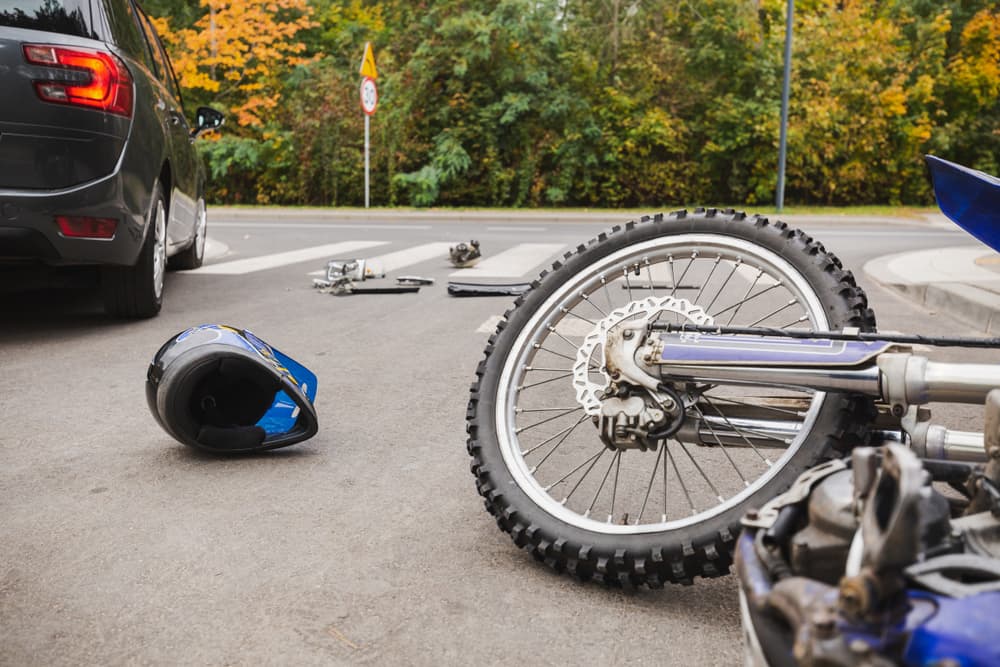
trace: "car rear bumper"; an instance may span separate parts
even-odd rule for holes
[[[126,201],[122,172],[116,172],[108,177],[63,190],[46,191],[0,190],[0,263],[38,261],[54,265],[98,264],[133,265],[137,260],[144,239],[145,225],[143,212],[131,209]],[[55,219],[59,215],[86,216],[116,219],[118,224],[114,237],[110,239],[69,238],[62,235]]]

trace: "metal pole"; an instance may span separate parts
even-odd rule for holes
[[[778,212],[782,211],[784,202],[785,174],[786,166],[788,114],[790,90],[791,63],[792,53],[792,33],[794,0],[788,0],[787,4],[784,58],[784,76],[783,83],[780,128],[778,177],[776,207]]]
[[[369,193],[370,180],[369,175],[370,164],[369,159],[370,137],[370,116],[366,113],[364,118],[365,122],[365,153],[364,157],[365,169],[365,208],[368,209],[370,200]]]

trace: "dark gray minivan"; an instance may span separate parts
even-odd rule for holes
[[[207,107],[199,108],[193,130],[186,119],[175,74],[150,21],[134,0],[0,0],[0,265],[99,266],[101,287],[107,312],[123,317],[150,317],[160,312],[166,267],[195,268],[202,264],[207,224],[204,191],[205,171],[192,143],[201,132],[221,126],[222,114]]]

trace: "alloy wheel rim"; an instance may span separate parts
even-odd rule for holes
[[[165,229],[166,225],[165,214],[162,203],[158,203],[156,209],[154,229],[153,266],[153,286],[154,294],[157,299],[161,297],[163,289],[166,264]]]
[[[197,258],[201,259],[204,255],[207,237],[207,214],[205,205],[203,201],[199,201],[198,212],[198,219],[196,225],[196,234],[195,241]]]

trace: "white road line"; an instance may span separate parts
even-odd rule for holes
[[[309,247],[297,250],[208,265],[202,267],[190,273],[196,273],[220,275],[240,275],[323,258],[329,259],[338,256],[348,256],[355,251],[386,244],[386,241],[350,241]]]
[[[473,279],[484,276],[495,277],[518,277],[526,274],[533,268],[549,259],[563,248],[566,244],[540,243],[527,243],[520,244],[498,254],[484,258],[474,267],[457,271],[449,275],[453,277],[459,276]]]
[[[448,263],[448,248],[455,244],[447,242],[433,242],[371,258],[381,263],[384,271],[390,272],[436,258],[440,258],[443,265]],[[311,272],[307,275],[314,276],[326,275],[326,269]]]
[[[477,333],[493,333],[496,329],[498,325],[504,317],[500,315],[494,315],[485,320],[476,330]]]

